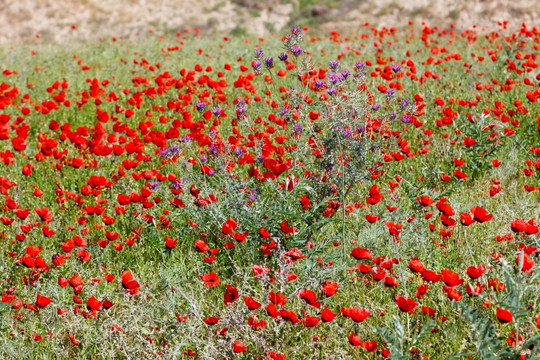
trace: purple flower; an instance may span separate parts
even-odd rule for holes
[[[243,148],[237,147],[239,148],[236,148],[234,152],[236,154],[234,155],[241,156],[244,154],[244,153],[242,149]]]
[[[198,102],[197,102],[195,106],[196,106],[196,107],[199,112],[203,112],[205,107],[206,107],[206,103],[201,101],[200,101]]]
[[[345,79],[350,75],[350,71],[347,69],[346,69],[341,72],[341,76]]]
[[[241,105],[237,107],[237,117],[240,119],[242,119],[245,115],[247,111],[247,108],[244,106]]]
[[[206,154],[205,156],[204,154],[200,156],[200,159],[202,163],[205,163],[206,162],[208,158]]]
[[[256,48],[255,51],[255,58],[258,59],[262,58],[263,56],[263,52],[262,48]]]
[[[160,149],[160,153],[162,158],[164,158],[164,159],[169,157],[170,155],[169,150],[165,148],[164,149]]]
[[[374,103],[376,104],[373,104],[371,108],[372,108],[372,110],[376,111],[380,109],[380,105],[378,103]]]
[[[295,129],[293,130],[297,133],[301,133],[302,129],[302,125],[300,123],[296,123],[293,128]]]
[[[273,67],[273,58],[269,57],[268,57],[264,59],[265,65],[267,69],[272,69]]]
[[[355,64],[355,68],[358,70],[363,70],[365,67],[365,62],[361,61],[357,61]]]
[[[296,57],[300,56],[301,55],[303,50],[302,49],[299,45],[294,45],[291,49],[291,53]]]
[[[210,177],[215,175],[215,172],[212,168],[208,173],[207,175],[210,176]]]
[[[324,81],[320,80],[316,80],[314,83],[315,86],[320,89],[321,88],[324,86]]]
[[[391,68],[394,73],[398,73],[401,69],[401,66],[398,64],[393,64],[392,63]]]
[[[171,186],[174,190],[179,190],[177,189],[181,188],[182,183],[177,179],[176,179]]]
[[[408,114],[404,114],[401,119],[401,122],[406,123],[408,124],[412,122],[412,117]]]
[[[298,36],[302,34],[302,30],[301,28],[297,26],[293,26],[291,30],[291,33],[296,36]]]
[[[285,108],[281,108],[279,111],[279,113],[281,117],[285,117],[288,114],[289,110],[288,108],[284,107]]]
[[[219,107],[213,107],[211,111],[214,116],[216,116],[216,117],[221,115],[221,113],[222,109]]]
[[[288,59],[288,55],[284,52],[282,53],[278,56],[278,58],[279,60],[284,62],[285,61]]]
[[[169,150],[172,154],[177,154],[175,153],[179,152],[180,148],[178,145],[174,144],[172,145],[171,146]]]
[[[150,182],[149,185],[150,185],[150,189],[153,190],[157,188],[159,184],[157,181],[153,181],[155,182]]]
[[[409,106],[409,102],[408,99],[404,98],[405,99],[402,99],[400,103],[400,107],[403,109],[407,108]]]
[[[342,136],[346,138],[351,136],[352,134],[352,132],[348,129],[343,129],[342,134]]]
[[[327,94],[330,95],[336,95],[337,91],[336,89],[327,89]]]
[[[337,70],[339,66],[339,61],[335,60],[334,61],[330,61],[329,66],[331,71],[337,72]]]
[[[262,73],[261,68],[261,62],[257,60],[256,60],[252,63],[252,67],[255,72],[259,75]]]

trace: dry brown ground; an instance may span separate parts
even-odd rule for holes
[[[0,0],[0,44],[34,41],[36,34],[43,40],[57,42],[96,39],[101,37],[128,36],[147,32],[150,27],[161,33],[174,33],[188,26],[196,26],[207,32],[226,34],[239,29],[262,35],[269,31],[278,31],[289,22],[294,14],[315,15],[322,30],[354,31],[367,21],[374,26],[394,26],[405,25],[408,20],[420,21],[425,20],[429,25],[438,24],[447,27],[451,22],[461,29],[475,25],[497,27],[497,21],[509,20],[514,28],[525,22],[530,26],[540,25],[540,1],[528,0],[361,0],[329,0],[323,4],[302,9],[298,8],[300,0],[268,0],[264,2],[255,0]],[[72,25],[76,25],[76,30],[72,29]]]

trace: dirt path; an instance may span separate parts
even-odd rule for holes
[[[129,36],[147,31],[151,28],[160,33],[174,33],[187,27],[197,26],[204,31],[215,31],[220,34],[252,32],[261,35],[270,31],[278,31],[290,21],[291,17],[299,14],[313,16],[324,31],[335,30],[344,31],[357,29],[367,21],[376,26],[388,26],[405,25],[407,20],[426,20],[431,24],[446,26],[454,22],[458,28],[470,27],[474,24],[496,26],[496,22],[504,19],[511,20],[515,28],[525,21],[530,27],[540,22],[540,2],[528,0],[460,0],[456,1],[426,0],[331,0],[302,9],[298,8],[299,0],[269,0],[262,2],[254,0],[64,0],[0,0],[0,44],[35,41],[37,33],[41,40],[57,42],[96,39],[100,37]]]

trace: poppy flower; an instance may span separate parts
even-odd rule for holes
[[[37,296],[36,302],[36,306],[41,307],[45,307],[51,303],[51,298],[49,297],[47,297],[38,293]]]
[[[414,272],[422,273],[424,269],[424,267],[421,261],[416,257],[410,260],[408,267],[409,269]]]
[[[169,249],[174,249],[176,246],[178,239],[179,238],[171,238],[168,236],[166,236],[165,239],[165,246]]]
[[[513,321],[513,316],[511,312],[511,311],[497,307],[496,310],[496,315],[499,322],[504,323],[508,323]]]
[[[239,297],[238,289],[237,288],[227,284],[226,287],[226,291],[224,294],[224,303],[227,305],[234,303]]]
[[[321,285],[322,289],[322,293],[328,297],[330,297],[336,294],[338,290],[338,283],[329,281],[327,281]]]
[[[292,234],[292,233],[296,232],[296,227],[291,228],[288,224],[286,220],[283,220],[281,223],[281,229],[284,233],[288,234]]]
[[[302,321],[305,327],[313,327],[319,325],[320,321],[321,320],[317,317],[307,315]]]
[[[351,252],[351,256],[358,260],[369,259],[373,258],[372,257],[372,254],[370,250],[368,249],[364,249],[360,247],[356,247],[358,248],[354,248]]]
[[[254,330],[259,330],[264,328],[268,325],[267,324],[266,320],[263,319],[259,321],[255,318],[254,317],[250,317],[249,319],[248,317],[248,325]]]
[[[316,296],[315,292],[305,289],[301,289],[298,295],[298,296],[301,300],[302,299],[308,304],[315,307],[316,308],[320,308],[321,304],[320,302],[316,301]]]
[[[363,342],[363,345],[362,345],[365,350],[371,352],[376,352],[377,350],[377,341],[373,340],[367,340]]]
[[[102,302],[97,299],[93,296],[87,300],[87,308],[95,313],[95,312],[101,308]]]
[[[355,308],[351,307],[345,308],[346,307],[341,307],[341,312],[343,316],[351,318],[353,321],[358,322],[362,322],[370,316],[371,314],[369,311],[363,308]]]
[[[424,306],[422,306],[421,309],[423,314],[425,314],[429,316],[434,316],[436,312],[435,310],[430,307]]]
[[[432,198],[426,195],[424,195],[422,196],[417,198],[418,203],[423,207],[425,207],[431,205],[434,201]]]
[[[261,303],[258,302],[253,299],[254,298],[249,297],[245,297],[244,300],[245,303],[249,310],[255,310],[261,307]]]
[[[400,296],[396,296],[395,299],[400,310],[406,312],[410,313],[412,314],[417,305],[417,303],[412,299],[405,299],[404,297]]]
[[[247,347],[243,345],[243,343],[237,340],[237,341],[234,342],[233,351],[236,353],[240,353],[246,350],[247,348]]]
[[[516,260],[516,264],[518,265],[522,264],[522,266],[521,270],[524,272],[528,272],[537,264],[525,253],[519,253],[517,256]]]
[[[473,216],[473,219],[481,223],[486,222],[492,219],[494,215],[488,213],[484,208],[477,206],[476,207],[472,207],[470,210]]]
[[[380,217],[379,216],[371,215],[372,214],[368,214],[365,216],[366,220],[370,223],[373,223],[378,222],[376,221],[380,220]]]
[[[200,274],[199,278],[205,282],[205,286],[208,287],[216,286],[219,285],[220,281],[220,280],[216,273],[212,272],[208,273],[206,273],[201,276]]]
[[[460,279],[458,274],[455,272],[446,268],[442,271],[442,278],[446,285],[452,287],[463,284],[464,283],[464,279]]]
[[[461,225],[468,226],[474,223],[475,221],[469,213],[461,213],[460,218]]]
[[[334,313],[329,309],[325,306],[321,313],[321,319],[325,322],[330,322],[338,315]]]
[[[133,276],[131,272],[126,270],[122,274],[122,286],[128,290],[128,291],[132,291],[133,294],[137,294],[140,286],[138,282],[137,281],[133,279]]]
[[[358,336],[354,335],[354,332],[351,332],[348,338],[350,344],[354,346],[361,346],[362,344],[362,339]]]
[[[367,203],[373,205],[377,204],[378,203],[382,200],[382,194],[380,194],[379,189],[379,187],[375,184],[370,188],[369,193],[369,195],[366,199]]]
[[[485,266],[484,264],[481,264],[477,267],[471,266],[467,268],[467,275],[472,279],[476,279],[482,276],[485,272],[486,271]]]

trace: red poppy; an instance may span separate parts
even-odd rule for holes
[[[470,210],[473,216],[474,220],[475,220],[481,223],[486,222],[492,219],[493,215],[488,213],[484,208],[477,206],[476,207],[472,207]]]
[[[341,307],[341,312],[343,316],[351,318],[353,321],[358,322],[362,322],[370,316],[371,314],[369,311],[363,308],[355,308],[351,307],[345,308],[346,307]]]
[[[405,299],[404,297],[400,296],[396,296],[395,299],[398,305],[399,309],[405,312],[411,313],[412,314],[417,305],[417,303],[412,299]]]
[[[354,332],[351,332],[348,338],[350,344],[354,346],[361,346],[362,344],[362,339],[358,336],[354,335]]]
[[[328,297],[334,296],[338,291],[338,283],[329,281],[325,282],[326,283],[321,284],[322,289],[322,293]]]
[[[321,319],[325,322],[330,322],[338,315],[334,313],[329,309],[325,306],[322,312],[321,313]]]
[[[41,307],[45,307],[51,303],[51,298],[49,297],[47,297],[38,293],[37,296],[36,302],[36,306]]]
[[[226,291],[224,294],[224,303],[227,305],[234,303],[239,297],[238,289],[237,288],[227,284],[226,287]]]
[[[249,297],[245,297],[244,300],[245,303],[249,310],[255,310],[261,307],[261,303],[258,302],[253,299],[254,298]]]
[[[321,304],[320,302],[316,301],[316,296],[315,292],[305,289],[301,289],[298,295],[298,296],[301,300],[302,299],[308,304],[315,307],[316,308],[320,308]]]
[[[208,287],[216,286],[219,285],[220,281],[220,280],[216,273],[212,272],[208,273],[206,273],[201,276],[199,276],[201,280],[202,280],[205,282],[205,286]]]
[[[496,315],[499,322],[504,323],[508,323],[513,321],[513,316],[511,312],[511,311],[499,308],[498,306],[496,309]]]
[[[453,287],[464,283],[464,279],[460,279],[458,274],[455,272],[451,270],[445,268],[442,272],[443,281],[444,281],[446,285]]]
[[[411,271],[415,272],[422,273],[424,269],[422,262],[416,257],[412,259],[411,260],[408,267]]]
[[[351,252],[351,256],[358,260],[366,259],[370,259],[372,258],[372,254],[370,250],[368,249],[364,249],[360,247],[356,247],[358,248],[354,248]]]
[[[369,191],[369,195],[366,199],[367,203],[373,205],[374,205],[378,203],[382,200],[382,194],[380,194],[379,189],[379,187],[375,184],[374,184]]]
[[[468,226],[474,223],[475,221],[469,213],[461,213],[460,218],[461,225]]]
[[[467,275],[472,279],[476,279],[482,276],[485,272],[486,271],[485,266],[484,264],[481,264],[477,267],[471,266],[467,268]]]
[[[246,350],[247,348],[247,347],[243,345],[243,343],[237,340],[237,341],[234,342],[233,351],[236,353],[240,353]]]

